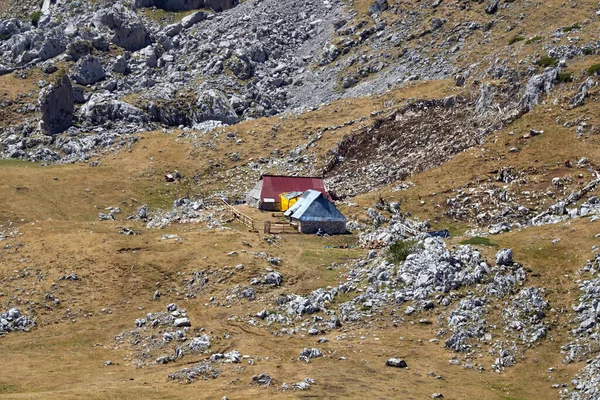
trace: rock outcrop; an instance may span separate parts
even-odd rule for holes
[[[220,121],[226,124],[232,124],[238,122],[238,118],[228,99],[224,93],[215,89],[209,89],[200,93],[197,100],[198,116],[198,122],[213,120]]]
[[[105,78],[105,73],[99,59],[93,56],[89,56],[89,55],[79,60],[75,69],[75,72],[72,77],[78,84],[85,85],[93,84],[102,80]]]
[[[97,125],[112,121],[119,121],[133,123],[145,123],[148,119],[147,115],[141,110],[127,103],[115,99],[108,95],[94,94],[90,99],[81,109],[80,117],[85,124]]]
[[[134,5],[138,8],[154,7],[170,11],[186,11],[203,8],[209,8],[217,12],[229,9],[234,7],[240,2],[237,0],[135,0]]]
[[[120,4],[116,4],[109,9],[104,9],[99,11],[94,15],[93,20],[94,25],[98,28],[106,27],[114,33],[110,41],[118,46],[130,51],[136,51],[145,47],[150,43],[150,38],[146,27],[139,18],[133,11],[129,10]]]
[[[58,134],[68,129],[72,124],[74,109],[74,99],[71,82],[67,75],[65,74],[57,78],[53,83],[42,90],[39,96],[39,104],[42,115],[41,124],[42,129],[50,134]]]

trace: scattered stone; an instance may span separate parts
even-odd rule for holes
[[[396,358],[391,358],[386,361],[386,366],[388,366],[398,368],[407,368],[407,364],[404,360]]]

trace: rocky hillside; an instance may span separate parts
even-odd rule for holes
[[[453,79],[468,92],[482,91],[477,113],[496,112],[494,92],[506,93],[508,99],[499,101],[504,109],[516,108],[519,99],[525,111],[538,102],[538,95],[549,91],[557,82],[566,79],[565,70],[572,59],[593,58],[600,44],[594,36],[595,4],[578,5],[571,24],[565,27],[561,14],[566,4],[547,4],[548,11],[536,12],[540,6],[532,2],[435,2],[413,5],[409,2],[380,2],[348,5],[340,1],[322,2],[236,1],[187,2],[167,1],[44,2],[40,10],[32,9],[30,19],[6,19],[0,25],[0,73],[7,88],[31,81],[30,90],[21,90],[18,97],[3,93],[4,112],[0,148],[4,157],[28,159],[47,162],[85,160],[95,149],[123,143],[129,133],[166,126],[202,129],[280,113],[308,109],[336,99],[381,93],[415,80]],[[556,68],[528,83],[531,76],[542,73],[545,67]],[[544,14],[547,22],[539,25],[540,14]]]
[[[596,195],[600,181],[600,6],[597,1],[448,0],[244,0],[46,0],[39,2],[5,0],[0,2],[0,342],[5,367],[0,377],[0,398],[66,398],[244,398],[263,396],[278,398],[540,398],[595,399],[599,397],[600,201]],[[236,207],[259,225],[258,233],[235,221],[221,197],[238,204],[262,173],[323,176],[336,204],[348,219],[348,236],[266,234],[262,224],[282,220],[239,203]]]

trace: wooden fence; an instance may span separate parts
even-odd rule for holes
[[[264,223],[264,233],[267,234],[295,233],[299,233],[298,228],[295,226],[288,223],[280,222],[272,222],[268,221]]]
[[[256,227],[257,225],[256,221],[252,218],[241,212],[221,198],[213,198],[209,199],[205,199],[204,202],[206,205],[217,206],[225,206],[227,211],[239,222],[244,225],[248,227],[253,232],[257,231]]]

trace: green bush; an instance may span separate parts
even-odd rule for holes
[[[594,64],[588,68],[588,74],[591,75],[600,75],[600,64]]]
[[[30,16],[30,20],[33,26],[37,27],[40,19],[42,15],[42,12],[40,11],[34,11]]]
[[[594,49],[589,47],[587,47],[583,49],[583,54],[586,55],[590,55],[594,54]]]
[[[489,239],[490,238],[484,237],[475,236],[468,239],[461,241],[460,244],[467,245],[480,245],[492,247],[498,247],[498,244],[497,244],[493,242]]]
[[[4,41],[9,39],[11,36],[7,34],[2,34],[4,35],[0,35],[0,41]]]
[[[529,39],[524,43],[529,44],[541,41],[544,38],[541,36],[535,36]]]
[[[509,40],[509,45],[512,45],[517,42],[525,40],[525,38],[521,35],[517,35],[515,36]]]
[[[552,57],[544,56],[539,60],[538,65],[542,66],[543,67],[547,67],[556,66],[558,62],[558,60],[557,59]]]
[[[581,29],[581,26],[578,24],[574,24],[568,27],[563,28],[563,32],[567,33],[572,31],[575,30]]]
[[[419,247],[418,242],[413,240],[405,241],[399,240],[388,248],[386,252],[387,260],[391,263],[398,264],[406,260],[408,256],[416,251]]]
[[[557,79],[558,83],[563,83],[572,82],[573,80],[573,78],[571,74],[567,72],[560,72],[558,75]]]

